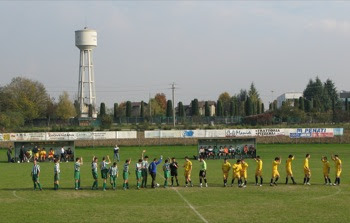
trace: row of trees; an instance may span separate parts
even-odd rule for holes
[[[5,128],[22,126],[26,123],[30,123],[36,119],[47,119],[49,120],[53,118],[57,119],[68,120],[68,119],[76,116],[76,111],[72,102],[69,98],[68,92],[63,92],[59,97],[58,101],[56,103],[55,99],[50,97],[42,83],[21,77],[16,77],[8,84],[0,88],[0,127]]]

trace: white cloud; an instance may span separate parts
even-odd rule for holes
[[[322,20],[310,22],[307,26],[307,28],[315,30],[321,30],[325,32],[335,32],[349,35],[350,33],[350,21],[333,19],[322,19]]]

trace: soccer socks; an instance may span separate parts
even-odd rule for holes
[[[306,179],[308,178],[304,177],[304,184],[308,181]]]
[[[279,179],[279,177],[276,177],[274,183],[276,184]]]
[[[260,177],[260,182],[261,186],[263,183],[263,179],[264,178]]]
[[[174,178],[172,177],[171,177],[171,184],[172,186],[174,182]]]
[[[200,184],[202,184],[202,178],[200,178]]]
[[[39,182],[37,183],[40,190],[42,190],[41,184]]]
[[[328,176],[328,181],[330,185],[331,183],[331,181],[329,177]]]
[[[75,189],[78,189],[78,184],[79,183],[75,182]]]
[[[231,184],[231,185],[234,184],[234,179],[232,179]]]
[[[325,184],[329,183],[328,182],[328,178],[327,177],[323,180],[325,180]]]
[[[255,181],[257,185],[258,183],[258,178],[259,177],[255,176]]]
[[[274,183],[273,182],[273,178],[271,178],[270,184]]]
[[[308,177],[307,176],[306,183],[309,183],[310,179],[310,177]]]
[[[204,182],[207,183],[207,179],[205,177]]]
[[[36,190],[37,186],[35,182],[34,183],[34,190]]]
[[[288,177],[286,177],[286,183],[284,184],[288,184]]]
[[[244,183],[244,185],[247,185],[247,180],[245,180]]]
[[[292,178],[291,176],[291,179],[294,185],[295,183],[296,185],[296,183],[293,176]]]
[[[103,182],[103,190],[106,190],[106,184],[107,183]]]
[[[80,187],[80,179],[78,182],[78,190]]]
[[[123,188],[126,189],[126,183],[123,183]]]
[[[126,188],[129,189],[129,183],[126,183]]]

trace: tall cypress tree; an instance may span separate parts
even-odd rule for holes
[[[205,116],[208,117],[210,116],[210,109],[208,101],[206,101],[205,104]]]
[[[257,110],[256,114],[260,114],[261,112],[261,105],[260,101],[257,101],[257,104],[256,109],[257,107],[256,112]]]
[[[182,102],[178,102],[178,116],[180,117],[184,117],[185,115],[184,107]]]
[[[221,101],[219,100],[217,101],[216,110],[216,116],[221,117],[223,116],[223,105]]]
[[[235,112],[235,104],[234,100],[231,100],[230,102],[230,106],[228,107],[230,107],[229,112],[230,110],[230,116],[233,117]]]
[[[194,99],[192,102],[191,106],[192,116],[199,116],[199,108],[198,99]]]
[[[173,101],[169,100],[167,102],[166,117],[172,117],[172,110],[173,112],[172,106],[172,102]]]
[[[305,104],[304,103],[305,101],[303,97],[300,97],[299,100],[299,109],[303,111],[305,110]]]
[[[128,101],[126,103],[126,117],[131,117],[131,109],[132,111],[131,104],[131,103],[132,102]]]
[[[247,99],[245,105],[245,110],[246,114],[244,115],[248,116],[253,115],[253,107],[252,102],[250,98],[251,97],[247,97]]]
[[[141,101],[140,110],[140,117],[143,118],[144,118],[144,101]]]
[[[118,117],[118,103],[114,103],[113,114],[114,119],[117,119]]]
[[[100,116],[102,116],[106,115],[106,110],[105,103],[102,102],[100,105]]]
[[[345,110],[348,111],[349,111],[349,105],[348,98],[346,98],[345,101]]]

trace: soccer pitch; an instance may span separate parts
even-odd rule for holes
[[[263,168],[264,184],[261,188],[254,185],[255,181],[254,176],[256,165],[254,160],[248,159],[248,187],[239,189],[235,183],[234,187],[223,187],[221,165],[224,160],[207,160],[207,167],[208,188],[200,188],[198,176],[200,166],[198,161],[192,160],[193,165],[192,180],[194,184],[193,188],[184,188],[183,168],[179,168],[180,187],[136,190],[135,163],[140,157],[143,149],[147,150],[146,154],[152,159],[161,155],[166,158],[175,156],[179,165],[183,165],[185,156],[192,157],[197,151],[197,146],[121,147],[120,155],[122,161],[118,164],[119,172],[116,191],[110,189],[106,191],[90,191],[93,181],[91,173],[91,160],[93,155],[98,156],[100,162],[103,156],[109,155],[113,159],[113,148],[77,148],[76,155],[84,157],[84,163],[81,168],[81,180],[83,191],[74,191],[74,163],[61,163],[61,178],[59,191],[53,191],[53,170],[54,164],[49,162],[40,163],[41,169],[40,180],[44,191],[33,191],[33,185],[30,174],[33,163],[16,164],[0,163],[1,174],[0,187],[0,222],[179,222],[350,222],[350,215],[347,211],[350,207],[350,144],[293,144],[277,145],[258,145],[257,153],[263,159]],[[338,154],[343,164],[343,169],[340,186],[324,186],[322,171],[321,155],[326,155],[330,161],[332,183],[335,179],[334,163],[330,158],[331,154]],[[285,185],[285,161],[289,154],[296,155],[293,164],[293,172],[298,185]],[[282,164],[278,167],[281,175],[278,186],[270,187],[269,183],[271,178],[272,162],[275,156],[282,156]],[[311,186],[305,186],[301,184],[303,180],[303,161],[306,153],[311,153],[310,166],[312,173]],[[127,158],[131,158],[130,173],[130,189],[126,191],[122,190],[122,165]],[[162,167],[164,160],[158,167],[157,181],[161,186],[164,181]],[[0,157],[5,160],[6,150],[0,150]],[[99,172],[99,187],[102,187],[102,180]],[[229,184],[231,180],[232,172],[230,172]],[[148,184],[152,181],[149,175]]]

